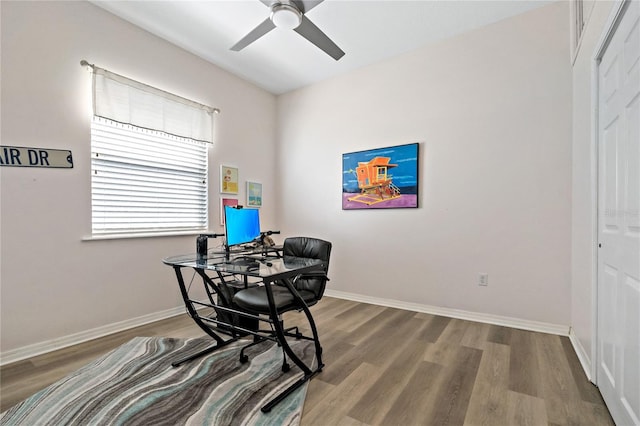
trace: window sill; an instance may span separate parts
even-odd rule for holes
[[[104,234],[95,234],[83,237],[82,241],[110,240],[119,239],[126,239],[149,238],[165,237],[184,236],[195,236],[200,234],[210,232],[206,230],[200,230],[198,231],[195,230],[191,231],[171,231],[159,232],[137,233]]]

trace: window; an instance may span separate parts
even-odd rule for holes
[[[190,232],[201,232],[208,229],[208,146],[212,139],[213,116],[218,110],[166,92],[82,62],[93,70],[93,107],[94,115],[91,125],[91,161],[92,235],[97,236],[124,234],[148,234]]]
[[[92,228],[93,234],[147,233],[169,231],[197,231],[206,230],[208,226],[207,171],[207,147],[205,143],[160,132],[147,130],[94,116],[91,128],[91,154]]]

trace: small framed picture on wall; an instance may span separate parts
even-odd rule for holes
[[[246,193],[247,203],[247,207],[258,207],[258,208],[262,206],[262,184],[260,183],[247,181]]]
[[[220,225],[224,227],[225,221],[225,217],[224,210],[225,206],[230,206],[234,207],[239,205],[238,199],[234,198],[230,198],[222,197],[220,199]]]
[[[236,167],[221,165],[220,184],[221,185],[220,190],[221,193],[232,194],[238,194],[238,168]]]

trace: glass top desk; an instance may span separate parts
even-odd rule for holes
[[[205,256],[196,254],[177,255],[163,259],[164,263],[173,267],[188,314],[205,333],[214,339],[215,343],[209,348],[172,363],[173,367],[213,352],[247,335],[254,335],[254,344],[267,340],[275,341],[283,348],[284,352],[303,372],[303,377],[261,408],[263,412],[267,412],[279,402],[322,370],[322,352],[315,323],[308,307],[293,285],[293,279],[300,274],[321,270],[326,265],[322,260],[265,254],[263,251],[253,253],[249,252],[233,253],[229,256],[224,253],[209,253]],[[293,334],[284,329],[275,306],[272,285],[281,285],[289,290],[304,313],[312,331],[312,337],[303,336],[298,332]],[[270,313],[269,317],[256,315],[242,310],[233,303],[233,294],[253,285],[264,285],[269,303]],[[316,367],[309,366],[294,353],[287,341],[287,335],[314,341],[315,347]],[[182,273],[184,268],[195,271],[201,278],[208,300],[196,300],[190,296],[190,286],[186,284]],[[260,330],[258,326],[260,322],[269,322],[271,330]],[[244,347],[240,353],[240,362],[246,362],[248,358],[244,354]],[[287,371],[289,367],[285,360],[282,370]]]

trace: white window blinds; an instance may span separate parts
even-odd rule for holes
[[[207,147],[205,143],[119,123],[94,116],[92,124],[92,226],[94,234],[150,233],[174,231],[202,231],[208,227],[207,194]]]

